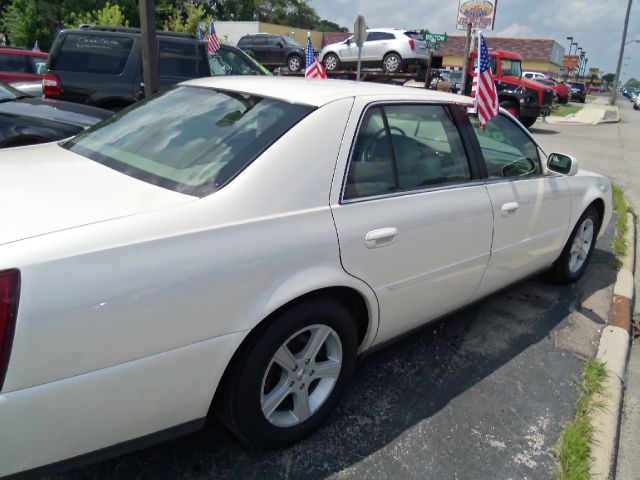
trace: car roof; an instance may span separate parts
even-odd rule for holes
[[[414,101],[428,101],[469,105],[473,102],[471,98],[453,94],[424,89],[397,86],[367,82],[358,82],[347,80],[310,80],[300,77],[281,77],[228,76],[224,77],[207,77],[185,81],[180,85],[187,85],[235,91],[283,100],[288,102],[299,103],[314,106],[321,106],[344,98],[369,96],[395,100]]]
[[[40,52],[24,49],[5,47],[0,47],[0,53],[4,53],[17,54],[33,56],[45,58],[49,55],[44,52]]]

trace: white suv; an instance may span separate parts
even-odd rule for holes
[[[417,69],[426,68],[428,57],[428,51],[426,43],[419,33],[400,29],[380,28],[367,30],[367,38],[362,48],[361,61],[363,67],[381,67],[385,71],[393,73],[402,71],[406,69]],[[328,45],[323,48],[319,57],[328,71],[332,71],[347,67],[356,67],[358,57],[358,48],[352,36],[344,41]]]

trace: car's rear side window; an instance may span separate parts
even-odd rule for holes
[[[126,37],[69,33],[65,35],[61,46],[50,67],[55,70],[83,73],[104,74],[119,74],[123,72],[130,54],[134,40]]]
[[[198,63],[199,59],[198,50],[198,46],[196,42],[174,42],[166,40],[159,40],[159,55],[158,62],[160,75],[165,76],[192,78],[198,76]]]
[[[312,111],[313,107],[242,93],[194,87],[176,87],[143,101],[82,133],[64,145],[68,149],[135,178],[176,191],[197,196],[204,196],[220,188],[233,178],[289,129]]]
[[[0,71],[4,71],[22,73],[35,74],[36,72],[30,56],[17,54],[10,54],[0,53]]]
[[[345,185],[344,198],[350,199],[380,195],[401,191],[414,190],[471,181],[471,172],[467,157],[459,132],[446,107],[438,105],[415,105],[389,105],[369,109],[364,116],[355,141]]]

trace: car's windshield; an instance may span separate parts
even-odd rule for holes
[[[285,36],[281,38],[284,38],[286,43],[291,46],[302,48],[303,48],[301,44],[299,43],[294,39],[290,37],[286,36]]]
[[[580,83],[572,82],[568,82],[571,87],[581,90],[585,89],[585,88],[584,84]]]
[[[462,77],[462,72],[456,71],[448,71],[450,72],[446,72],[446,73],[452,81],[458,82],[461,81]]]
[[[502,75],[505,76],[512,76],[521,77],[521,63],[519,60],[505,59],[501,59]]]
[[[242,52],[225,47],[209,55],[209,63],[212,76],[229,75],[265,75],[266,73],[255,63]]]
[[[18,98],[24,97],[25,94],[5,83],[0,82],[0,101],[11,100]]]
[[[197,196],[204,196],[222,187],[289,129],[312,111],[313,107],[237,92],[193,87],[175,87],[138,104],[97,125],[64,144],[65,148],[133,177],[174,191]]]

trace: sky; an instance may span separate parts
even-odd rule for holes
[[[566,37],[571,36],[587,54],[587,68],[596,67],[605,73],[615,72],[619,53],[628,0],[498,0],[494,32],[484,32],[490,47],[490,36],[501,36],[523,38],[546,38],[556,40],[568,54],[569,42]],[[368,27],[392,27],[412,29],[426,28],[434,33],[465,34],[456,30],[458,0],[310,0],[320,17],[335,22],[352,30],[357,15],[364,15]],[[640,79],[640,43],[628,43],[625,48],[621,77],[623,82],[630,77]],[[632,6],[626,41],[640,39],[640,1],[636,0]]]

